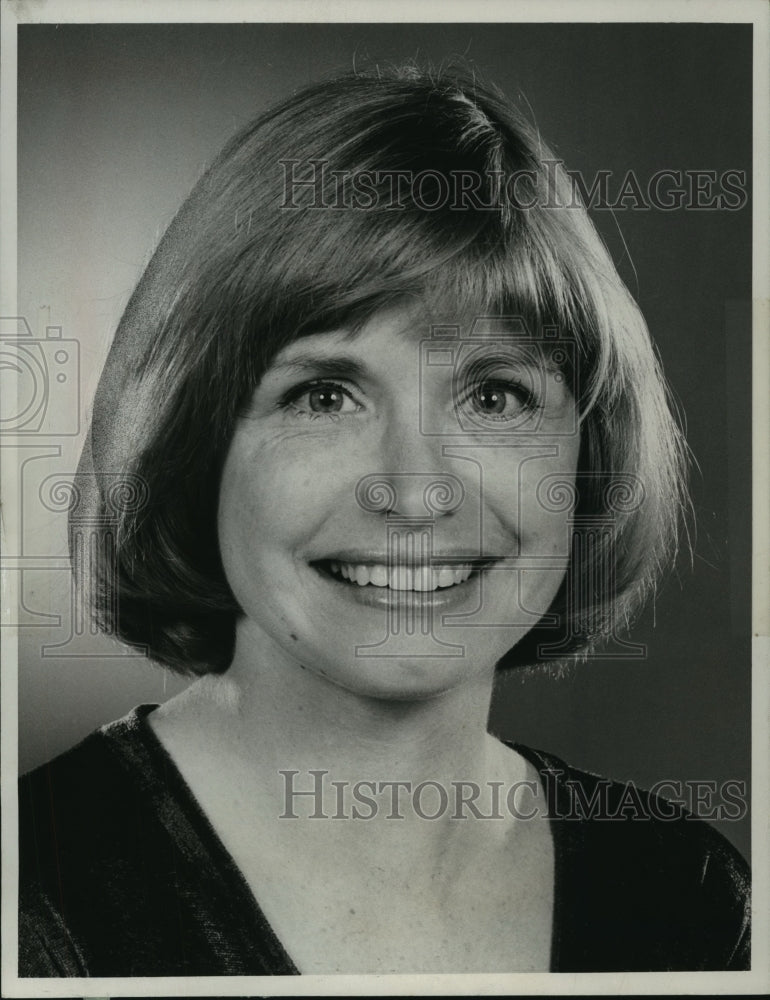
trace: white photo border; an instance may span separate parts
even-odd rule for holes
[[[754,440],[753,445],[753,743],[752,796],[753,877],[755,905],[752,972],[735,973],[651,973],[386,976],[220,977],[106,979],[19,979],[17,975],[17,821],[16,784],[17,756],[17,636],[12,626],[2,629],[2,930],[3,997],[187,996],[304,995],[551,995],[696,993],[719,994],[763,993],[770,990],[770,873],[767,832],[770,827],[770,787],[768,726],[770,711],[770,342],[770,196],[768,143],[770,135],[770,65],[769,61],[770,9],[762,0],[650,0],[643,2],[520,2],[481,0],[471,5],[461,0],[391,0],[387,5],[369,0],[324,0],[323,4],[269,0],[225,0],[219,4],[204,0],[56,0],[29,2],[3,0],[0,49],[0,115],[3,139],[0,166],[3,253],[0,259],[0,315],[16,316],[16,32],[18,25],[31,23],[294,22],[560,22],[741,22],[754,24],[753,341]],[[12,498],[17,494],[17,472],[12,448],[2,448],[3,492],[9,505],[4,518],[4,547],[13,553],[16,527]],[[14,573],[3,573],[3,614],[6,621],[17,600]]]

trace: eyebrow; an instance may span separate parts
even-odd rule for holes
[[[283,376],[312,376],[318,378],[343,378],[361,380],[367,376],[368,368],[353,356],[342,354],[336,355],[314,355],[309,353],[295,358],[276,362],[270,365],[264,376],[275,374]],[[516,350],[510,350],[510,344],[508,352],[491,349],[487,359],[494,364],[504,364],[512,362],[529,362],[530,358],[526,356],[526,351],[520,348],[523,357],[516,358]],[[549,350],[541,350],[538,358],[539,366],[551,374],[563,372],[565,367],[554,363]],[[474,342],[468,341],[471,346],[476,346]]]
[[[345,355],[321,356],[306,355],[292,359],[278,362],[270,366],[264,374],[297,375],[312,375],[316,377],[332,377],[356,379],[363,379],[367,373],[366,367],[353,357]]]

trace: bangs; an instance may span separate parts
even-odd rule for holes
[[[562,260],[553,248],[564,244],[564,234],[550,236],[530,219],[506,218],[504,211],[447,212],[442,218],[421,213],[370,213],[350,208],[303,219],[301,245],[285,248],[301,265],[283,271],[273,286],[271,324],[276,335],[266,336],[266,314],[263,308],[253,317],[253,386],[278,352],[294,340],[341,328],[354,336],[377,312],[400,303],[415,303],[425,324],[425,337],[437,326],[453,326],[468,332],[476,319],[521,318],[529,338],[542,339],[545,330],[550,343],[572,341],[576,347],[568,356],[581,358],[581,371],[586,375],[587,361],[596,357],[595,324],[585,301],[575,294],[576,279],[569,274],[569,260]],[[571,383],[576,372],[568,370]]]
[[[587,402],[595,393],[595,375],[606,367],[601,318],[601,284],[616,282],[613,265],[602,254],[594,228],[582,210],[553,209],[572,200],[571,181],[532,127],[494,93],[475,88],[472,98],[455,80],[407,75],[400,79],[345,78],[300,94],[238,136],[221,157],[227,165],[226,182],[202,187],[213,228],[224,219],[248,220],[225,245],[219,262],[209,255],[214,240],[200,240],[210,258],[193,268],[198,282],[202,272],[213,276],[211,297],[241,321],[246,313],[249,330],[246,358],[252,388],[277,352],[295,339],[329,329],[358,328],[375,312],[402,299],[420,300],[434,323],[464,325],[479,316],[521,316],[534,336],[547,326],[559,338],[576,340],[583,370],[589,370]],[[199,286],[192,291],[197,304],[206,293]]]

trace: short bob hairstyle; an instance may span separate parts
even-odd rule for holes
[[[239,416],[276,352],[295,339],[343,326],[354,331],[379,309],[413,296],[427,303],[442,323],[455,316],[522,316],[531,331],[555,330],[576,345],[577,362],[569,374],[580,414],[581,449],[575,494],[567,498],[552,489],[549,502],[571,502],[574,545],[568,571],[549,612],[501,661],[506,667],[574,657],[632,618],[675,550],[680,516],[685,504],[685,448],[644,321],[563,170],[528,121],[500,94],[463,71],[436,73],[409,67],[370,75],[354,74],[308,87],[237,132],[197,184],[164,234],[122,317],[96,394],[91,429],[78,472],[71,528],[98,524],[102,542],[91,550],[87,584],[95,622],[103,629],[177,672],[194,675],[226,671],[232,658],[236,617],[241,613],[226,581],[218,550],[216,519],[221,468]],[[84,563],[83,548],[70,531],[75,564]]]

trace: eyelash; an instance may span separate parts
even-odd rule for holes
[[[312,420],[325,419],[337,422],[360,411],[363,407],[356,399],[352,391],[342,383],[331,380],[317,379],[293,387],[280,398],[278,405],[279,409],[292,413],[296,416]],[[509,423],[523,413],[531,414],[543,409],[543,405],[529,387],[515,378],[490,378],[482,379],[466,388],[464,395],[455,405],[457,410],[467,404],[474,394],[484,390],[490,393],[500,392],[516,396],[520,407],[510,416],[490,414],[483,414],[485,420],[502,423]],[[353,403],[356,408],[352,413],[310,411],[312,410],[298,406],[298,401],[315,390],[324,390],[341,394]]]

